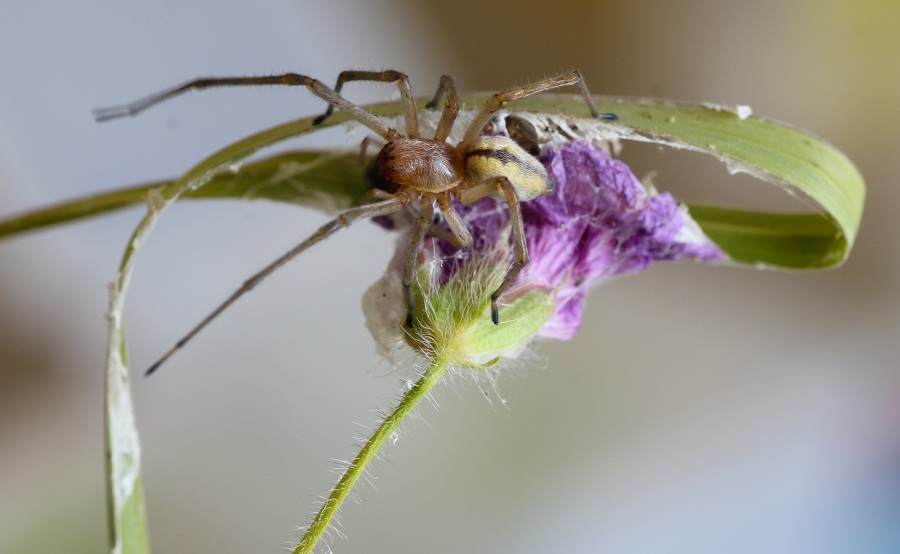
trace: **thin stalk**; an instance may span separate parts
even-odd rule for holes
[[[145,202],[148,192],[154,188],[160,187],[171,183],[167,181],[160,181],[111,192],[99,194],[77,200],[64,202],[56,205],[22,214],[0,222],[0,239],[16,234],[104,213]]]
[[[429,367],[415,384],[403,397],[397,406],[382,422],[360,451],[349,467],[342,476],[323,505],[310,524],[300,542],[292,553],[297,554],[310,554],[330,525],[334,517],[357,482],[381,448],[397,429],[401,423],[412,411],[422,398],[426,397],[443,376],[449,364],[450,358],[443,352],[437,352]]]

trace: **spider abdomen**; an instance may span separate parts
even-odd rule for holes
[[[374,171],[376,180],[391,188],[401,185],[408,186],[420,191],[434,193],[446,191],[457,186],[463,179],[463,161],[457,150],[446,142],[428,139],[414,138],[402,138],[388,142],[376,158]]]
[[[503,200],[503,195],[497,190],[496,183],[503,178],[507,179],[515,190],[518,201],[527,201],[550,191],[548,175],[542,164],[510,138],[503,136],[480,136],[466,147],[464,156],[466,181],[470,187],[465,191],[461,191],[456,195],[463,203],[469,203],[482,197],[490,195]]]

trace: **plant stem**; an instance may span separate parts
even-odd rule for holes
[[[412,411],[421,399],[428,395],[444,374],[449,364],[449,355],[440,351],[435,353],[430,365],[420,378],[404,396],[396,407],[382,422],[360,451],[349,467],[342,476],[323,505],[310,524],[293,554],[310,554],[313,550],[352,489],[386,441],[390,438],[402,422]]]

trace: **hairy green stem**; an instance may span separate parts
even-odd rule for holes
[[[424,397],[428,395],[444,374],[449,365],[450,357],[444,352],[436,352],[429,367],[420,378],[404,396],[396,407],[382,422],[360,451],[350,466],[342,476],[323,505],[310,524],[300,542],[294,550],[294,554],[307,554],[311,553],[331,523],[336,514],[356,483],[366,470],[381,448],[397,429],[401,423]]]

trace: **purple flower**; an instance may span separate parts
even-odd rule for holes
[[[600,149],[583,140],[548,149],[541,158],[554,184],[554,192],[522,204],[530,261],[503,300],[511,300],[524,291],[540,288],[557,294],[557,311],[539,332],[541,336],[568,340],[580,326],[583,300],[590,288],[612,277],[641,272],[654,261],[691,261],[714,262],[725,257],[720,249],[706,239],[669,193],[651,195],[623,162],[613,159]],[[494,199],[485,199],[471,206],[456,206],[476,239],[470,254],[459,257],[455,247],[442,241],[433,240],[439,256],[451,259],[442,265],[444,282],[479,251],[491,248],[508,220],[508,209]]]
[[[590,288],[613,277],[640,272],[656,261],[691,261],[714,262],[725,258],[721,250],[706,238],[684,209],[668,193],[656,194],[645,187],[624,164],[588,142],[574,141],[547,150],[540,158],[554,184],[554,192],[521,204],[530,260],[511,288],[501,298],[501,329],[505,305],[511,307],[519,300],[533,302],[535,292],[555,303],[555,308],[534,314],[539,321],[528,334],[565,340],[571,338],[580,326],[583,302]],[[509,218],[508,208],[501,202],[487,198],[468,206],[455,205],[475,240],[473,247],[463,252],[443,240],[427,238],[419,266],[433,268],[429,273],[433,286],[444,287],[465,270],[470,280],[474,266],[484,272],[502,262],[500,276],[508,266],[511,248],[509,239],[503,235]],[[401,264],[399,256],[392,265],[393,283],[398,283]],[[500,332],[497,326],[489,325],[480,333]],[[484,314],[479,314],[478,322],[490,319]]]

